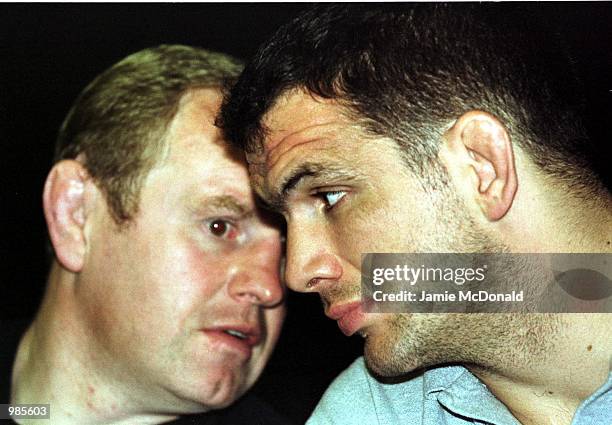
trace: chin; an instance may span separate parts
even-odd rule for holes
[[[227,407],[234,403],[238,399],[244,395],[248,388],[243,385],[236,385],[237,383],[233,382],[229,385],[225,382],[219,382],[218,386],[214,387],[214,393],[209,392],[207,398],[201,401],[212,410],[222,409]]]
[[[198,411],[193,413],[201,413],[207,411],[223,409],[229,406],[242,396],[245,391],[238,391],[235,389],[215,388],[211,391],[210,389],[193,394],[189,397],[197,407]]]
[[[227,407],[233,403],[245,393],[248,388],[245,382],[245,377],[241,374],[232,373],[232,371],[218,371],[202,376],[195,381],[191,380],[191,385],[177,388],[179,397],[185,400],[190,400],[192,404],[198,408],[198,412],[222,409]]]
[[[364,356],[367,367],[371,372],[380,377],[399,377],[415,371],[423,366],[419,360],[419,356],[395,338],[393,338],[389,335],[371,335],[366,338],[364,349]]]
[[[376,375],[383,377],[390,377],[398,375],[402,373],[397,363],[397,359],[394,359],[392,354],[386,344],[381,344],[375,337],[369,336],[368,337],[365,342],[364,349],[364,358],[368,369]]]

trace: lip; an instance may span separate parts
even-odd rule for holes
[[[363,311],[361,301],[354,301],[346,303],[331,306],[326,313],[329,318],[336,320],[341,331],[347,336],[351,336],[362,327],[365,319],[365,315]]]
[[[253,347],[259,344],[261,340],[261,333],[258,327],[239,325],[223,325],[206,328],[201,330],[212,342],[220,345],[227,349],[237,352],[247,360],[251,357]],[[226,333],[227,330],[233,330],[241,332],[247,336],[245,339],[240,339]]]

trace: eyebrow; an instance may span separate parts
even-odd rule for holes
[[[241,216],[246,216],[250,215],[254,213],[253,209],[241,202],[233,196],[229,195],[218,195],[220,196],[204,197],[200,203],[203,209],[207,210],[210,209],[219,209],[226,210],[234,214]]]
[[[306,162],[295,168],[283,178],[277,189],[271,195],[271,200],[266,203],[268,208],[281,212],[286,210],[286,200],[289,194],[304,180],[308,178],[327,180],[335,180],[339,179],[350,180],[355,180],[354,176],[348,173],[344,170],[334,165],[315,162]]]

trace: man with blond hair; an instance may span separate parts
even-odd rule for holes
[[[221,99],[220,88],[239,73],[242,65],[228,56],[191,47],[165,45],[132,54],[98,76],[79,96],[60,129],[54,164],[46,180],[43,196],[44,211],[54,256],[41,308],[16,347],[3,340],[3,345],[15,355],[1,375],[9,377],[11,405],[46,404],[51,424],[126,423],[282,423],[271,408],[249,396],[240,399],[259,377],[277,341],[285,312],[279,272],[281,249],[280,234],[273,221],[255,207],[242,154],[229,147],[213,123]],[[15,413],[13,417],[18,423],[39,423],[35,420]],[[215,413],[239,400],[235,408]]]

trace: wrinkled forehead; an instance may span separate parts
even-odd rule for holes
[[[261,120],[261,133],[246,156],[252,181],[255,187],[263,185],[271,167],[282,153],[317,136],[329,129],[331,125],[355,125],[351,120],[352,114],[335,100],[320,97],[302,88],[295,88],[287,91],[280,95],[269,110],[264,114]]]

